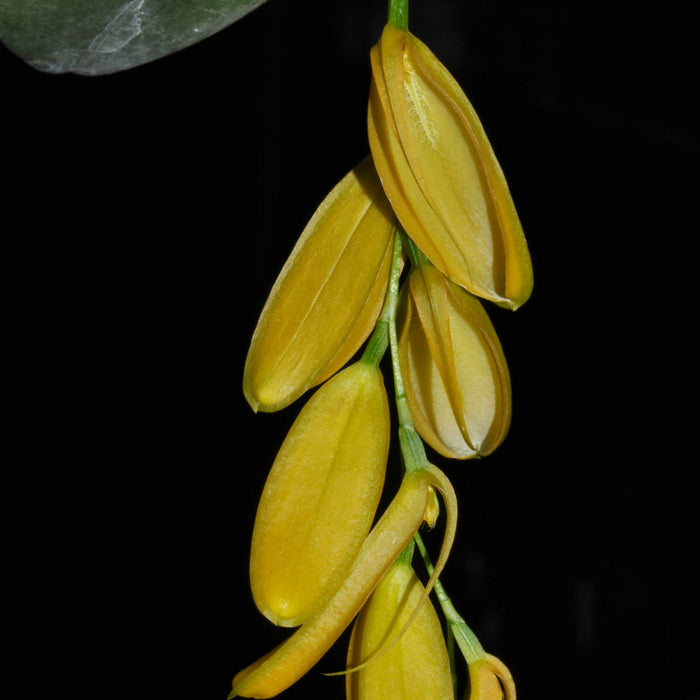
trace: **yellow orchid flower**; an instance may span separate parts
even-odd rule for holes
[[[310,388],[323,382],[348,362],[370,334],[381,311],[389,279],[395,220],[369,156],[336,185],[313,215],[282,269],[265,304],[252,338],[244,369],[243,391],[247,401],[255,411],[276,411],[290,404]]]
[[[294,683],[316,664],[347,627],[358,613],[383,575],[411,540],[423,521],[429,503],[431,487],[439,491],[445,503],[446,521],[442,547],[433,575],[427,584],[420,604],[424,603],[438,575],[442,572],[454,539],[456,527],[457,501],[450,482],[440,470],[431,465],[405,474],[398,491],[379,520],[363,543],[345,579],[331,598],[284,642],[272,651],[234,676],[230,699],[234,697],[270,698],[282,692]]]
[[[500,342],[489,318],[478,299],[450,281],[424,258],[422,263],[412,269],[404,300],[404,315],[399,341],[399,355],[409,407],[418,433],[437,452],[449,458],[464,459],[491,453],[503,440],[509,428],[511,413],[511,389],[509,372]]]
[[[475,660],[469,661],[468,666],[470,686],[464,696],[464,700],[516,700],[516,692],[515,685],[509,670],[498,658],[490,654],[484,653]]]
[[[258,508],[253,533],[250,564],[251,589],[258,608],[270,621],[283,626],[296,626],[308,619],[338,588],[371,527],[383,487],[390,440],[390,418],[388,401],[380,369],[372,363],[359,360],[337,374],[315,392],[299,414],[280,449],[267,479]]]
[[[372,79],[368,115],[368,130],[371,152],[384,189],[403,228],[435,266],[456,283],[478,296],[513,309],[524,303],[531,294],[533,279],[528,247],[504,175],[477,115],[460,86],[424,43],[408,32],[387,23],[378,43],[371,49]]]
[[[433,700],[454,700],[449,658],[440,622],[431,601],[425,602],[407,629],[387,651],[374,659],[370,658],[400,633],[424,595],[424,589],[410,564],[410,557],[402,553],[377,586],[355,622],[351,636],[347,660],[348,668],[360,666],[368,657],[370,662],[346,676],[346,700],[413,700],[418,697]],[[412,546],[406,549],[412,554]]]

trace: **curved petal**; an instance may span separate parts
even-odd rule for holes
[[[313,616],[273,651],[236,674],[229,699],[237,696],[259,698],[270,698],[286,690],[316,664],[356,616],[387,569],[410,541],[422,522],[428,503],[430,485],[437,483],[433,472],[422,471],[405,475],[397,493],[363,544],[345,580],[332,598]],[[436,571],[440,570],[451,547],[454,531],[452,527],[451,539],[443,546],[445,552],[436,565]]]
[[[502,661],[490,654],[485,654],[474,661],[469,661],[468,665],[470,686],[464,700],[516,700],[516,689],[511,673]]]

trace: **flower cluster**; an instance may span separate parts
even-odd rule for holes
[[[254,411],[278,411],[314,389],[283,442],[266,481],[255,520],[250,561],[251,590],[258,610],[275,624],[297,628],[281,645],[234,676],[231,697],[269,698],[279,694],[305,674],[354,621],[347,659],[346,692],[348,699],[454,698],[453,668],[430,592],[436,590],[448,626],[468,662],[470,700],[514,699],[511,675],[499,660],[485,652],[450,602],[439,583],[456,531],[457,498],[446,475],[427,460],[424,442],[444,457],[462,460],[489,454],[502,442],[508,430],[511,412],[510,378],[503,350],[481,300],[514,309],[526,301],[532,289],[532,272],[527,246],[505,179],[473,108],[451,75],[423,43],[391,19],[371,53],[372,78],[368,114],[369,155],[343,178],[317,209],[280,273],[257,323],[244,368],[244,395]],[[391,430],[389,402],[380,364],[388,346],[391,352],[404,474],[399,488],[382,514],[376,513],[384,487]],[[429,574],[424,586],[412,566],[414,541],[422,546],[418,530],[426,522],[431,528],[442,514],[445,520],[442,546],[434,566],[422,548]]]

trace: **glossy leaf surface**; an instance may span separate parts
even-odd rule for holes
[[[85,75],[103,75],[125,70],[157,59],[196,43],[227,27],[267,0],[106,0],[4,0],[0,5],[0,38],[7,47],[36,69],[51,73],[75,73]]]

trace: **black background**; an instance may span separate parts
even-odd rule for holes
[[[35,542],[54,582],[43,598],[48,612],[66,616],[108,670],[107,686],[148,670],[150,694],[222,700],[234,673],[285,637],[257,614],[247,588],[247,554],[257,499],[277,449],[300,406],[257,417],[245,404],[240,387],[247,344],[274,278],[308,219],[331,187],[368,152],[365,128],[370,48],[382,31],[383,3],[271,0],[243,20],[196,46],[131,71],[98,78],[42,74],[2,49],[7,346],[14,354],[9,373],[19,386],[9,423],[24,445],[18,471],[30,475],[29,498],[37,515],[51,513]],[[478,462],[456,463],[435,459],[454,482],[460,501],[459,538],[443,579],[455,603],[487,648],[510,665],[522,700],[640,697],[698,700],[696,579],[695,452],[690,445],[697,409],[694,381],[694,243],[697,236],[696,160],[700,151],[694,102],[696,71],[690,17],[669,5],[648,13],[623,3],[413,0],[410,25],[460,81],[479,113],[510,184],[531,247],[536,287],[530,302],[515,313],[489,307],[513,374],[514,412],[511,433],[498,452]],[[342,681],[320,675],[343,667],[345,637],[313,671],[283,696],[343,698]],[[79,676],[81,663],[62,669]]]

